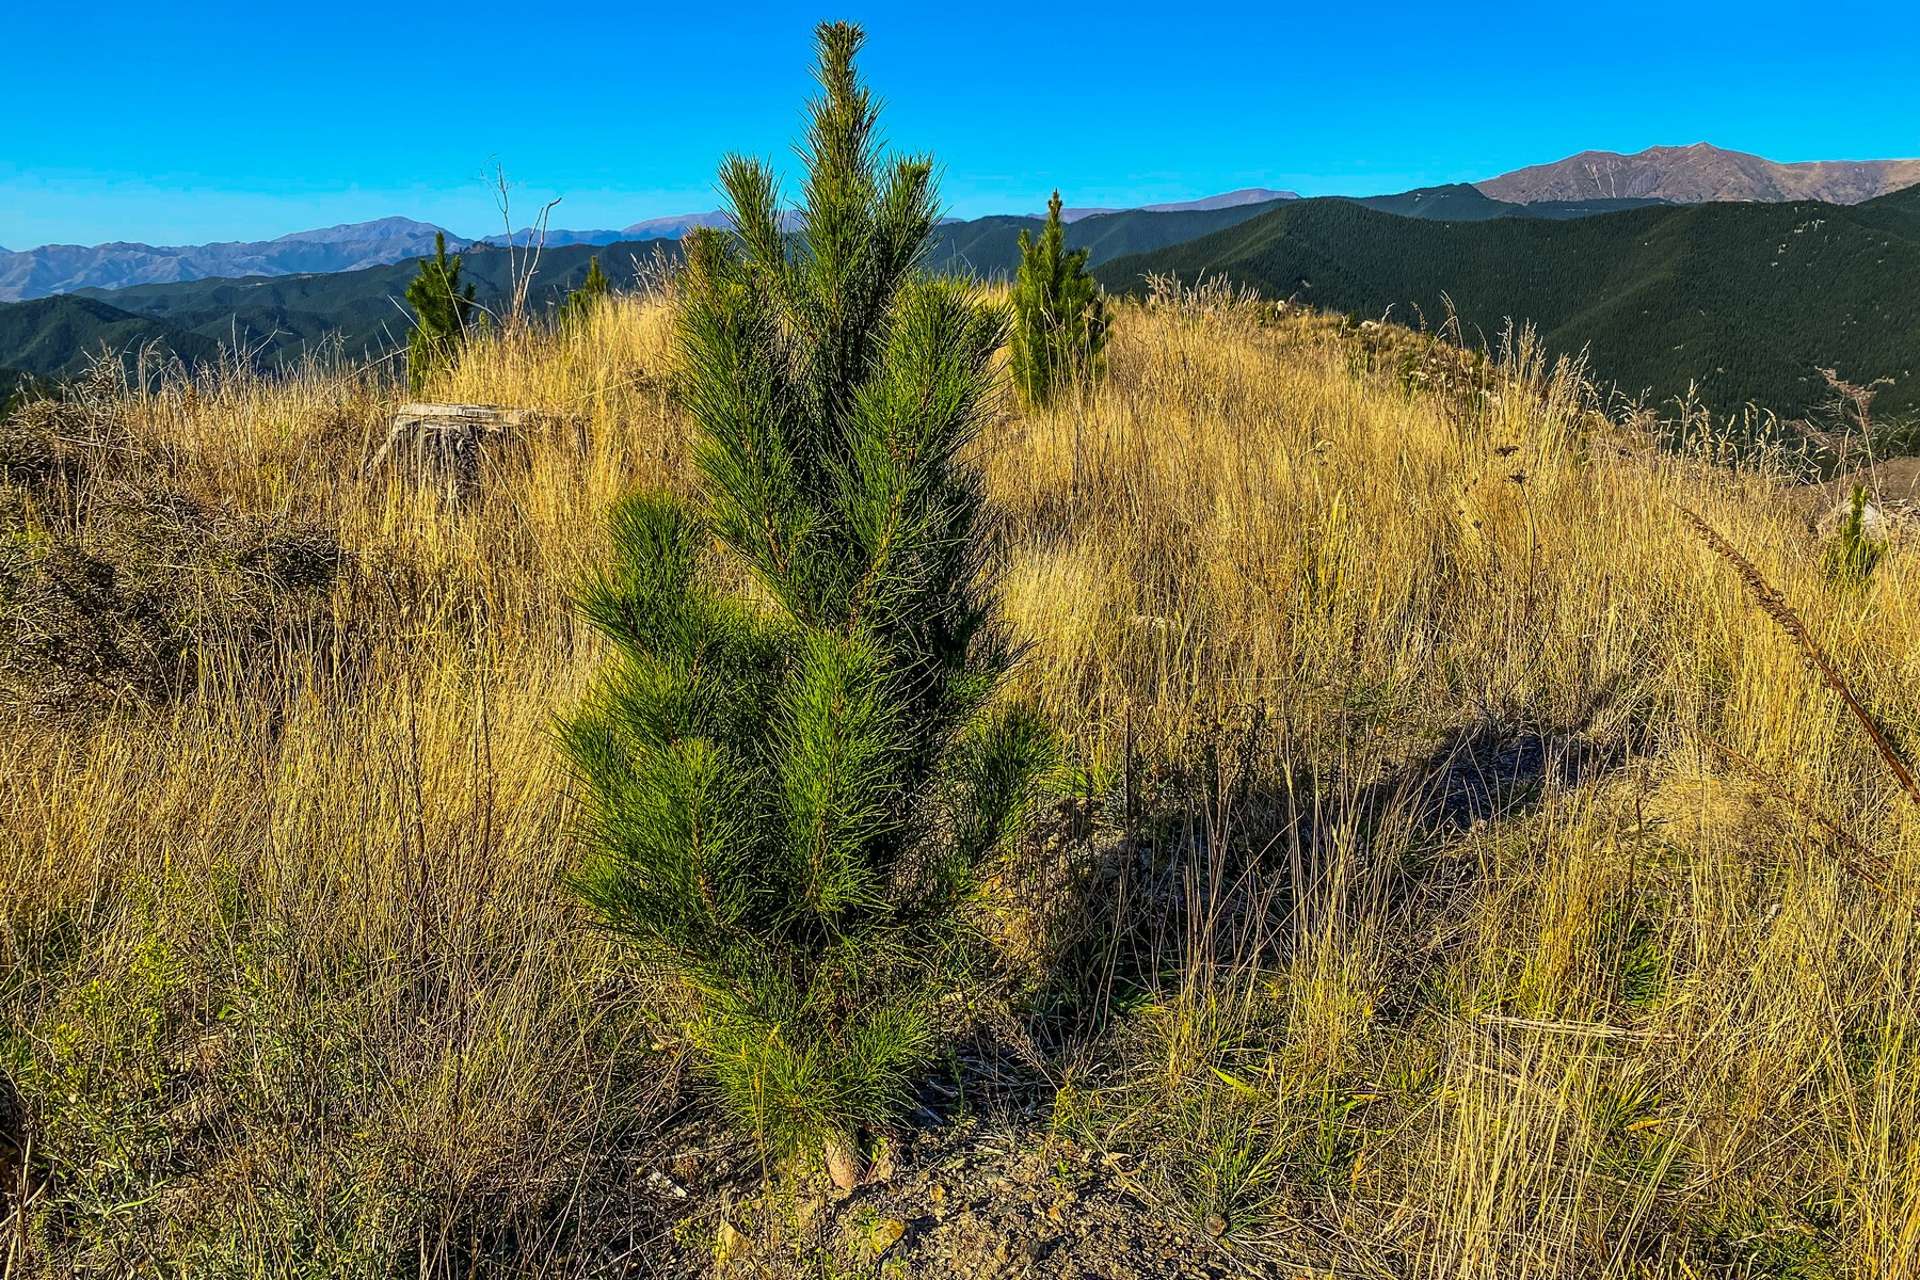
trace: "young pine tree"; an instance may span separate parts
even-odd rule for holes
[[[610,292],[610,282],[600,266],[597,255],[590,256],[588,271],[581,284],[568,292],[560,307],[560,321],[563,325],[582,322]]]
[[[460,287],[461,255],[447,256],[444,233],[436,233],[434,257],[421,259],[418,275],[409,284],[405,296],[414,313],[414,325],[409,337],[408,377],[410,389],[417,395],[434,373],[450,365],[467,335],[475,294],[473,284]]]
[[[876,108],[853,67],[861,30],[830,23],[816,30],[822,93],[811,109],[802,229],[783,234],[774,176],[759,162],[731,157],[721,170],[736,229],[692,235],[675,305],[681,394],[699,430],[697,503],[636,495],[613,513],[613,562],[587,585],[582,608],[615,647],[596,689],[566,724],[565,740],[585,793],[590,852],[576,884],[596,913],[691,995],[691,1038],[707,1076],[737,1121],[777,1153],[823,1152],[837,1181],[857,1179],[863,1136],[888,1125],[941,1036],[941,1003],[962,972],[962,908],[977,867],[1018,829],[1051,762],[1052,741],[1030,714],[989,705],[1014,650],[993,614],[980,478],[962,457],[991,408],[991,364],[1005,321],[966,284],[923,278],[917,268],[937,214],[928,159],[881,160],[875,138]]]
[[[1871,505],[1865,487],[1857,484],[1851,490],[1847,510],[1829,540],[1825,553],[1825,565],[1829,578],[1844,585],[1860,585],[1867,581],[1885,551],[1884,543],[1874,536],[1873,524],[1877,522],[1877,515],[1870,520]]]
[[[1056,189],[1049,202],[1047,219],[1037,241],[1024,229],[1020,236],[1021,259],[1013,290],[1012,368],[1016,384],[1029,404],[1044,405],[1057,390],[1071,382],[1094,376],[1106,338],[1108,322],[1104,297],[1085,269],[1089,250],[1065,250],[1061,194]]]

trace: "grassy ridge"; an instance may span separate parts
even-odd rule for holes
[[[1322,308],[1438,325],[1453,307],[1470,335],[1497,333],[1509,319],[1534,326],[1554,353],[1587,351],[1594,373],[1633,396],[1676,397],[1695,382],[1705,404],[1727,413],[1750,401],[1787,416],[1804,414],[1826,395],[1819,367],[1836,367],[1849,380],[1896,379],[1881,398],[1881,409],[1901,414],[1919,409],[1920,315],[1912,283],[1920,278],[1920,191],[1907,191],[1854,207],[1807,204],[1730,204],[1650,208],[1572,220],[1504,219],[1466,223],[1401,220],[1345,201],[1302,200],[1233,229],[1154,253],[1110,262],[1096,272],[1109,288],[1139,291],[1146,273],[1225,274],[1235,282]]]
[[[1920,646],[1920,557],[1896,543],[1863,588],[1837,587],[1774,478],[1664,458],[1599,419],[1578,380],[1522,359],[1486,380],[1456,354],[1390,329],[1361,334],[1207,294],[1122,309],[1096,396],[998,423],[980,452],[1006,558],[1005,607],[1034,646],[1018,678],[1073,739],[1087,793],[980,905],[1003,980],[978,1009],[1026,1037],[1025,1085],[1046,1101],[1006,1142],[1110,1153],[1146,1207],[1259,1274],[1290,1264],[1352,1275],[1900,1275],[1920,1267],[1920,1071],[1913,1056],[1919,818],[1853,725],[1679,513],[1689,506],[1757,563],[1904,747],[1920,719],[1909,659]],[[273,641],[205,631],[180,698],[57,731],[13,715],[0,729],[0,1078],[11,1141],[31,1144],[28,1221],[0,1228],[0,1257],[21,1274],[568,1276],[694,1273],[759,1183],[710,1187],[687,1150],[718,1159],[681,1084],[681,1052],[647,1017],[670,994],[633,981],[557,882],[574,857],[569,796],[549,728],[600,656],[568,604],[573,582],[605,552],[596,516],[629,485],[685,483],[687,428],[665,392],[665,318],[655,303],[619,298],[582,330],[489,337],[431,395],[540,408],[553,424],[489,461],[475,501],[363,465],[400,390],[374,373],[310,368],[287,380],[240,376],[126,400],[112,449],[83,480],[100,503],[127,484],[328,532],[349,558],[327,595],[332,623]],[[84,504],[27,508],[12,555],[96,531]],[[1846,864],[1837,831],[1875,853],[1892,902]],[[865,1241],[858,1201],[821,1216]],[[646,1182],[660,1170],[694,1188],[680,1199]]]

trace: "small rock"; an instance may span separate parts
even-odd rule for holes
[[[1226,1232],[1228,1224],[1222,1216],[1216,1213],[1209,1213],[1204,1220],[1204,1230],[1209,1237],[1217,1239],[1223,1236]]]
[[[657,1168],[649,1171],[643,1181],[648,1188],[660,1194],[677,1199],[686,1199],[689,1195],[687,1188]]]
[[[748,1256],[752,1249],[751,1241],[734,1227],[731,1222],[723,1218],[718,1227],[715,1248],[716,1267],[724,1268],[732,1261]]]
[[[907,1228],[905,1222],[896,1218],[883,1218],[873,1224],[869,1232],[869,1242],[875,1257],[883,1255],[904,1236]]]

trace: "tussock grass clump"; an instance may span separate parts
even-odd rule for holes
[[[1830,536],[1826,550],[1825,563],[1828,575],[1840,584],[1860,584],[1869,577],[1885,551],[1885,539],[1871,526],[1875,522],[1885,522],[1877,511],[1870,511],[1867,492],[1864,486],[1854,485],[1851,491],[1844,514]]]

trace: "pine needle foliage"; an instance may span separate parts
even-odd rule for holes
[[[417,395],[435,373],[450,366],[468,335],[476,291],[470,282],[462,289],[460,278],[462,267],[461,255],[447,255],[444,233],[436,233],[434,256],[421,259],[418,273],[408,286],[405,296],[414,313],[414,325],[409,337],[408,375],[410,389]]]
[[[561,324],[578,323],[584,320],[610,292],[610,280],[601,267],[597,255],[592,255],[589,260],[587,272],[580,285],[569,291],[561,304],[559,318]]]
[[[638,494],[613,513],[613,560],[585,589],[584,610],[618,654],[564,732],[590,812],[589,856],[576,884],[601,918],[692,994],[691,1039],[718,1094],[741,1124],[778,1153],[843,1149],[889,1123],[942,1034],[944,1002],[961,972],[963,908],[978,867],[1019,829],[1053,760],[1053,740],[1031,713],[989,703],[1015,652],[994,615],[980,476],[962,457],[992,407],[994,358],[1006,318],[964,283],[926,278],[917,269],[937,216],[929,159],[882,159],[875,136],[876,106],[854,70],[860,29],[829,23],[816,30],[822,93],[811,109],[801,230],[783,234],[776,181],[763,163],[734,157],[721,169],[735,227],[692,235],[675,302],[680,394],[699,430],[699,502]]]
[[[1056,189],[1049,200],[1047,219],[1037,240],[1024,230],[1020,234],[1021,259],[1013,290],[1012,369],[1016,385],[1029,405],[1044,405],[1064,386],[1094,377],[1109,326],[1104,295],[1086,271],[1088,249],[1066,250],[1061,196]]]

